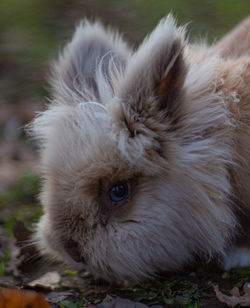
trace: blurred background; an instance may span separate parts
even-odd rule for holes
[[[12,227],[16,220],[25,221],[28,225],[37,220],[41,212],[37,196],[39,189],[39,178],[37,170],[37,155],[35,147],[25,134],[23,127],[33,119],[35,112],[43,109],[47,97],[49,97],[47,81],[50,61],[57,56],[58,52],[70,38],[78,21],[84,17],[101,19],[105,24],[109,24],[123,32],[125,37],[133,46],[137,46],[144,36],[154,28],[159,19],[171,11],[178,19],[181,24],[189,22],[189,33],[190,39],[205,37],[210,43],[219,38],[250,13],[250,0],[125,0],[0,0],[0,224],[11,233]]]

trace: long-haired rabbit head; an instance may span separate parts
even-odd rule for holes
[[[203,114],[199,97],[207,95],[204,86],[211,76],[207,68],[196,65],[197,72],[189,68],[185,54],[184,28],[177,28],[171,15],[162,20],[154,31],[143,43],[136,52],[132,51],[117,33],[105,29],[101,24],[85,22],[78,27],[72,41],[68,44],[55,67],[52,83],[54,100],[47,110],[34,120],[33,129],[36,137],[40,140],[44,182],[41,198],[45,211],[38,225],[36,236],[40,249],[81,265],[97,276],[110,280],[132,279],[139,280],[161,270],[173,270],[179,268],[196,253],[210,256],[223,250],[233,222],[231,210],[225,207],[223,201],[228,189],[225,171],[215,173],[213,168],[220,168],[220,163],[227,160],[226,148],[211,149],[214,139],[203,142],[194,134],[203,130],[208,134],[212,113],[209,109]],[[190,111],[186,101],[197,100],[194,110]],[[205,99],[208,106],[213,103],[214,95]],[[194,124],[195,112],[200,114],[201,120]],[[217,159],[219,164],[214,167],[210,162]],[[219,111],[213,106],[213,113]],[[189,114],[192,121],[188,123]]]

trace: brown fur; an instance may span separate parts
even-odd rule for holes
[[[137,51],[132,51],[117,33],[104,29],[100,23],[91,24],[87,21],[79,26],[73,38],[54,67],[53,81],[53,101],[49,108],[34,121],[33,130],[41,145],[41,159],[44,172],[44,183],[41,198],[45,211],[37,227],[36,239],[41,250],[87,268],[97,276],[113,281],[127,279],[137,281],[163,270],[175,270],[192,261],[197,256],[206,259],[217,258],[227,268],[236,264],[245,265],[250,264],[250,254],[245,250],[238,251],[233,246],[235,239],[241,235],[245,235],[241,217],[248,215],[250,206],[250,68],[249,45],[250,21],[246,20],[214,46],[209,47],[190,45],[185,39],[185,27],[177,28],[174,19],[170,15],[161,21],[151,35],[147,37]],[[114,200],[110,192],[119,185],[128,189],[120,201]]]

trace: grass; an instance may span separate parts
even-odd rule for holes
[[[38,194],[39,189],[40,185],[39,183],[40,181],[38,176],[34,174],[30,173],[23,173],[17,180],[15,184],[9,187],[0,193],[0,215],[2,218],[2,222],[5,229],[11,237],[14,240],[13,227],[17,221],[23,221],[30,227],[34,222],[38,220],[41,214],[41,207],[37,203],[36,195]],[[10,250],[8,246],[1,246],[1,242],[0,245],[2,258],[0,260],[0,277],[4,275],[6,266],[10,258]]]
[[[12,204],[28,202],[30,203],[35,201],[36,200],[36,196],[38,193],[40,185],[40,179],[37,175],[30,173],[23,173],[19,178],[14,185],[10,187],[1,194],[0,195],[0,207],[7,206],[5,205]]]
[[[230,270],[228,279],[233,282],[235,286],[240,287],[238,288],[242,287],[245,282],[250,282],[250,267],[240,268],[240,267],[238,268],[234,268]]]
[[[75,270],[68,270],[68,269],[64,271],[63,274],[67,276],[67,275],[76,276],[80,273],[79,272]]]
[[[3,259],[0,260],[0,277],[4,275],[2,274],[4,274],[7,263],[9,261],[10,257],[10,251],[8,246],[4,248],[6,249],[5,250]]]
[[[31,227],[33,223],[37,221],[41,215],[41,208],[38,204],[37,197],[40,187],[40,179],[37,175],[30,173],[23,173],[17,180],[15,184],[10,187],[0,194],[0,210],[4,212],[3,217],[4,226],[12,236],[12,228],[16,221],[25,221],[27,226]]]
[[[82,297],[80,301],[74,302],[76,303],[69,301],[64,301],[60,302],[60,308],[82,308],[84,304],[84,298]]]
[[[21,1],[15,0],[0,0],[0,68],[4,72],[1,76],[0,88],[2,100],[15,105],[20,101],[42,101],[44,97],[49,95],[46,89],[47,85],[49,62],[57,56],[58,52],[70,37],[77,22],[84,17],[94,18],[98,17],[105,22],[121,29],[127,39],[133,44],[138,44],[155,26],[161,18],[171,11],[175,14],[180,24],[192,22],[188,28],[190,37],[198,39],[205,36],[211,43],[215,38],[219,38],[250,13],[250,0],[190,0],[186,1],[182,0],[129,0],[125,2],[121,0],[96,0],[88,1],[74,0],[70,1],[26,0]]]
[[[178,305],[181,307],[199,307],[201,300],[209,297],[214,293],[210,285],[203,286],[199,285],[191,279],[191,280],[180,278],[173,277],[171,280],[161,281],[157,281],[157,286],[153,287],[149,287],[149,289],[141,287],[140,289],[135,291],[131,298],[137,302],[144,302],[151,305],[160,303],[169,305],[174,304]]]

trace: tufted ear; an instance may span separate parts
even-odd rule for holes
[[[131,53],[130,49],[118,33],[109,29],[105,29],[101,23],[97,22],[91,23],[85,19],[77,28],[72,40],[64,49],[58,61],[54,64],[51,84],[54,91],[54,96],[64,103],[75,101],[96,101],[104,103],[113,96],[119,74],[124,70]]]
[[[171,14],[161,21],[151,35],[147,37],[137,51],[132,57],[125,71],[125,76],[121,85],[119,96],[123,110],[121,114],[121,120],[125,121],[130,132],[134,135],[133,131],[138,131],[136,123],[143,122],[147,127],[155,119],[156,123],[168,118],[173,122],[177,120],[184,91],[183,89],[186,73],[186,67],[184,62],[183,51],[185,45],[184,36],[185,29],[176,27],[175,21]]]

